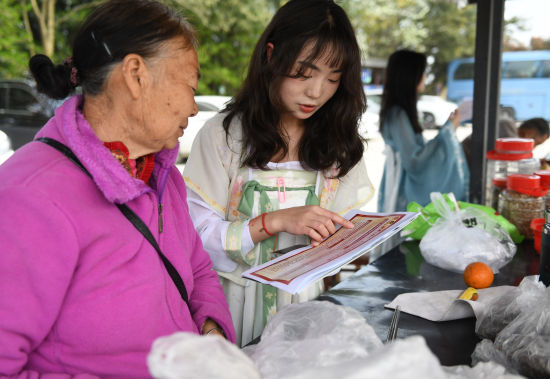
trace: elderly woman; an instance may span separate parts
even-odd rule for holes
[[[64,377],[81,374],[91,377],[147,377],[146,357],[155,338],[179,331],[223,335],[232,342],[236,339],[227,304],[216,274],[189,217],[184,181],[174,164],[177,155],[178,139],[184,132],[188,119],[198,112],[193,96],[200,76],[193,30],[188,23],[159,3],[148,0],[115,0],[103,4],[91,14],[74,40],[72,61],[56,66],[45,56],[32,57],[30,66],[40,90],[52,97],[64,98],[80,83],[83,94],[67,100],[31,142],[20,149],[0,167],[0,354],[0,376],[36,377],[42,374],[59,374]]]

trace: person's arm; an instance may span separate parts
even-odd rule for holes
[[[234,270],[237,266],[237,262],[246,262],[246,256],[254,247],[254,243],[251,238],[248,227],[248,221],[242,222],[239,221],[235,222],[226,221],[224,217],[211,208],[198,194],[191,190],[187,190],[187,201],[192,221],[203,242],[203,247],[209,254],[212,260],[214,268],[219,271],[230,272]],[[232,235],[232,240],[231,257],[226,249],[227,234],[229,230]],[[238,232],[236,232],[230,229],[234,229]]]
[[[3,189],[0,194],[0,249],[2,256],[0,263],[0,351],[0,377],[37,378],[45,374],[52,378],[68,378],[72,376],[62,373],[40,373],[24,370],[29,354],[40,346],[51,330],[60,311],[78,259],[78,244],[71,224],[66,216],[45,196],[36,191],[22,187]],[[82,377],[96,377],[82,373]]]
[[[186,232],[193,240],[189,260],[192,266],[193,278],[193,290],[190,294],[189,301],[190,311],[194,321],[201,334],[205,334],[209,332],[212,327],[218,327],[224,332],[222,333],[230,342],[235,342],[236,337],[232,321],[227,302],[216,271],[212,267],[212,262],[209,255],[203,248],[201,239],[199,235],[195,230],[190,218],[188,221],[189,228]]]
[[[401,109],[393,114],[389,131],[393,142],[402,159],[402,164],[406,171],[413,173],[420,172],[425,169],[426,162],[435,159],[444,160],[449,158],[438,153],[442,152],[441,145],[449,143],[454,139],[458,142],[455,131],[456,127],[454,124],[455,118],[448,120],[440,130],[437,136],[426,143],[418,143],[411,124],[405,112]]]

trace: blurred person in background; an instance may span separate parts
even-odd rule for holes
[[[518,128],[517,135],[521,138],[530,138],[534,140],[535,146],[537,146],[545,142],[549,138],[550,132],[549,124],[545,119],[536,117],[538,118],[533,118],[523,121]]]
[[[462,149],[456,135],[460,117],[458,111],[453,112],[434,138],[426,142],[423,137],[417,110],[417,100],[425,86],[427,61],[425,55],[414,51],[404,49],[392,53],[388,62],[380,112],[380,130],[386,146],[386,161],[379,192],[378,207],[379,212],[404,211],[409,203],[414,201],[426,206],[430,201],[430,193],[435,191],[444,193],[453,192],[457,200],[465,201],[468,197],[469,172]]]
[[[30,68],[41,91],[54,98],[65,98],[80,84],[83,94],[69,98],[35,137],[39,140],[24,146],[0,167],[0,294],[0,377],[148,377],[146,357],[155,338],[181,331],[222,336],[235,341],[234,328],[221,285],[189,217],[184,180],[174,164],[178,151],[178,141],[190,118],[198,112],[193,96],[198,84],[199,70],[193,29],[181,16],[153,0],[111,0],[98,7],[82,25],[74,41],[72,59],[58,66],[44,55],[33,56]]]
[[[349,209],[362,207],[374,193],[363,158],[364,146],[358,131],[359,121],[365,109],[366,101],[361,82],[361,55],[352,26],[343,9],[331,0],[291,0],[278,10],[256,45],[243,86],[224,112],[207,122],[198,134],[183,173],[186,183],[190,190],[188,201],[193,220],[221,278],[235,325],[238,343],[244,345],[260,335],[269,318],[284,305],[315,299],[323,289],[323,281],[318,281],[296,295],[241,278],[243,271],[274,258],[273,251],[295,245],[319,244],[336,230],[337,223],[349,229],[354,225],[342,217]]]
[[[501,111],[499,114],[498,129],[496,138],[513,138],[517,137],[522,138],[530,138],[534,140],[535,147],[543,143],[548,139],[550,132],[548,122],[542,118],[533,118],[523,121],[517,128],[515,120],[511,118],[505,113]],[[462,142],[462,145],[469,167],[471,167],[471,150],[472,136],[468,135]],[[541,165],[545,166],[546,159],[541,160]]]

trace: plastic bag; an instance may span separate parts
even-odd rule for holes
[[[412,212],[420,212],[420,216],[414,220],[403,230],[406,236],[417,240],[421,240],[427,232],[441,216],[433,203],[430,203],[424,207],[415,202],[410,202],[407,207],[407,211]],[[487,206],[458,201],[458,209],[474,208],[484,213],[490,218],[498,223],[508,232],[514,243],[518,244],[522,242],[524,238],[520,233],[515,225],[509,222],[506,218],[501,215],[496,213],[495,209]],[[442,195],[446,202],[451,208],[455,206],[454,195],[451,193]]]
[[[193,333],[179,332],[168,336],[159,338],[154,341],[152,349],[147,358],[147,364],[152,377],[159,379],[194,379],[198,378],[221,379],[261,379],[260,374],[251,359],[237,347],[223,338],[216,336],[201,336]]]
[[[502,295],[491,300],[484,308],[480,308],[480,310],[476,316],[476,327],[475,325],[476,334],[484,338],[494,340],[498,334],[518,316],[524,310],[531,310],[542,297],[546,288],[542,283],[538,281],[538,274],[524,278],[518,287]]]
[[[487,216],[484,212],[472,207],[460,209],[456,203],[453,210],[440,193],[433,192],[431,196],[432,203],[440,217],[426,233],[419,245],[422,255],[427,262],[435,266],[462,274],[468,264],[479,260],[489,265],[495,273],[512,259],[516,251],[516,247],[509,235],[499,223]],[[451,193],[449,198],[454,199]]]
[[[504,321],[497,324],[505,326],[497,334],[493,343],[488,338],[478,344],[472,356],[473,362],[492,360],[499,362],[509,368],[531,378],[550,378],[550,289],[538,282],[538,276],[532,276],[524,279],[515,293],[516,297],[513,313],[519,312],[505,325],[511,317],[510,310],[504,303],[509,297],[505,294],[500,301],[494,301],[494,306],[486,313],[491,317],[479,320],[476,324],[476,329],[481,329],[477,324],[487,325],[487,321],[496,321],[502,313]]]
[[[358,358],[363,359],[371,351],[381,347],[382,343],[373,330],[360,313],[351,308],[339,306],[326,301],[312,301],[304,303],[288,305],[276,313],[267,325],[262,334],[260,342],[256,345],[248,346],[243,349],[252,359],[259,368],[263,379],[287,377],[294,373],[298,373],[311,366],[319,366],[324,367]]]

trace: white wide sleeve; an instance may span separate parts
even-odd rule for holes
[[[224,249],[227,230],[231,222],[224,219],[224,217],[211,208],[201,197],[192,190],[188,190],[187,195],[187,200],[190,214],[195,228],[202,240],[204,249],[209,253],[215,270],[225,272],[233,272],[237,267],[238,263],[232,260]],[[249,220],[247,220],[242,230],[241,251],[245,254],[254,248],[254,244],[251,237],[248,226]]]

